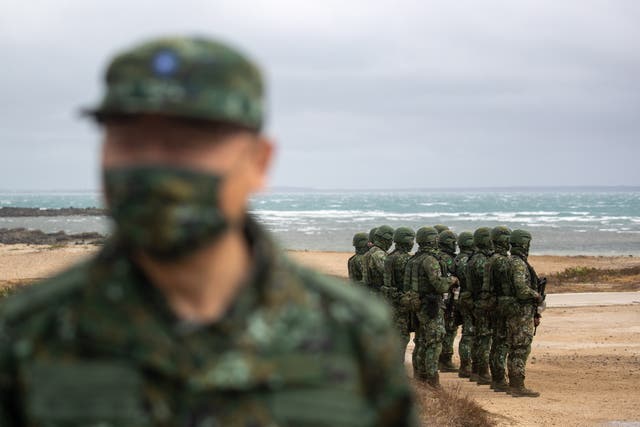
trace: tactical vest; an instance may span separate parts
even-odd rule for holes
[[[407,252],[396,250],[390,254],[385,261],[385,284],[393,287],[400,291],[405,291],[405,272],[406,266],[411,257]]]
[[[470,258],[467,267],[467,284],[470,289],[467,289],[471,292],[474,302],[479,300],[484,278],[484,266],[487,261],[487,254],[482,251],[476,251]]]
[[[405,276],[405,283],[410,285],[411,289],[421,295],[438,295],[433,286],[429,283],[427,275],[422,266],[424,259],[430,256],[438,260],[433,252],[424,251],[417,253],[412,257],[407,265],[406,272],[408,273],[408,277]]]
[[[364,266],[363,266],[366,270],[366,275],[367,283],[365,283],[368,287],[378,292],[380,288],[384,283],[384,271],[380,271],[375,267],[371,258],[374,251],[382,251],[384,250],[374,245],[367,254],[364,255]]]
[[[467,265],[471,254],[470,252],[461,252],[455,257],[454,262],[455,266],[456,274],[459,280],[460,288],[460,293],[467,291],[466,272]]]

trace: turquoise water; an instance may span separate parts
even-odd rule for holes
[[[506,225],[512,228],[527,228],[534,234],[533,251],[537,253],[578,254],[627,254],[640,255],[640,189],[620,191],[479,191],[431,192],[413,191],[337,192],[273,192],[254,198],[251,203],[252,211],[277,237],[285,247],[293,249],[328,250],[349,251],[352,234],[383,224],[388,224],[394,227],[405,225],[413,228],[440,223],[447,224],[455,231],[472,230],[480,226]],[[101,196],[97,193],[68,193],[0,193],[0,207],[9,206],[48,208],[101,206]],[[48,232],[62,230],[70,232],[89,231],[108,232],[109,222],[103,217],[35,217],[31,218],[0,218],[0,227],[17,227],[38,228]]]

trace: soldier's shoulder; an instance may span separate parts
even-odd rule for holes
[[[356,321],[366,320],[381,325],[387,325],[390,320],[390,313],[385,304],[376,297],[370,294],[363,289],[352,284],[345,280],[329,276],[289,261],[288,266],[289,271],[298,278],[306,290],[319,296],[329,305],[330,311],[337,312]]]
[[[0,306],[0,322],[8,324],[21,322],[35,315],[58,309],[62,306],[70,303],[88,281],[90,266],[93,261],[84,261],[50,278],[25,287],[6,299]]]

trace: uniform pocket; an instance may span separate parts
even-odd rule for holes
[[[29,425],[63,426],[68,427],[92,425],[127,427],[149,426],[149,421],[143,410],[142,401],[142,379],[138,371],[127,365],[104,362],[71,362],[36,362],[25,366],[20,370],[24,384],[26,413]]]

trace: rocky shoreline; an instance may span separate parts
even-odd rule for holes
[[[0,244],[20,244],[43,245],[68,244],[70,243],[81,244],[100,244],[104,242],[105,236],[96,232],[88,232],[72,234],[68,234],[63,231],[52,233],[45,233],[40,230],[31,230],[24,228],[16,228],[10,229],[4,228],[0,228]]]
[[[73,207],[54,209],[30,208],[26,207],[8,207],[0,207],[0,217],[40,217],[47,216],[45,217],[62,216],[105,216],[107,212],[103,209],[93,207],[89,208],[75,208]]]

